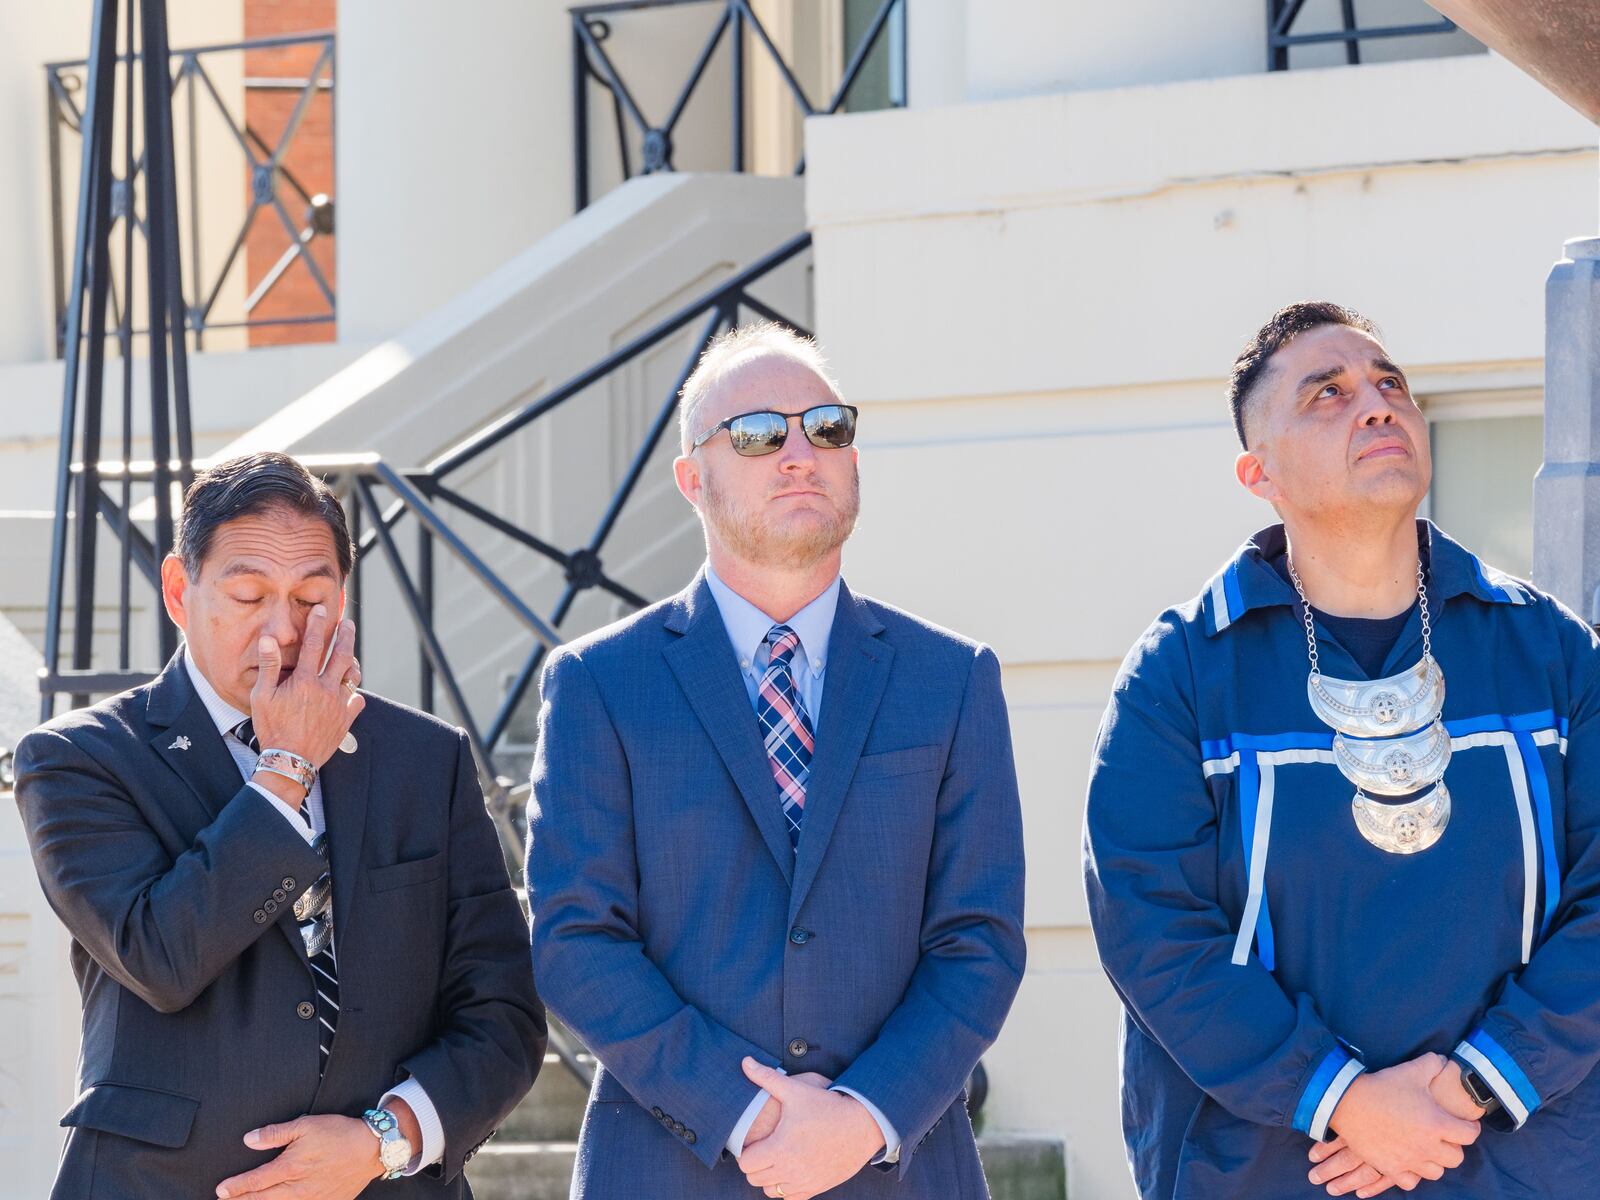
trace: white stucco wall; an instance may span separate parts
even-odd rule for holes
[[[1379,320],[1431,414],[1458,418],[1539,411],[1543,280],[1564,239],[1595,227],[1596,131],[1498,58],[1478,56],[1075,92],[810,122],[807,217],[816,237],[818,331],[850,399],[862,405],[863,520],[845,561],[853,585],[992,643],[1005,663],[1029,844],[1029,971],[1012,1019],[990,1056],[992,1124],[1067,1137],[1072,1200],[1129,1196],[1116,1097],[1116,1002],[1093,952],[1077,863],[1088,751],[1118,662],[1141,629],[1164,606],[1192,595],[1245,536],[1274,518],[1232,480],[1235,445],[1222,385],[1235,351],[1273,309],[1291,300],[1330,296]]]

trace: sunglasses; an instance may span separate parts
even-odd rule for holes
[[[727,429],[732,449],[741,456],[754,457],[774,453],[785,444],[792,415],[771,411],[758,411],[733,416],[708,429],[694,441],[693,448],[697,450],[722,430]],[[809,443],[820,448],[835,449],[851,447],[855,436],[857,407],[841,404],[826,404],[811,408],[798,415],[802,430]]]

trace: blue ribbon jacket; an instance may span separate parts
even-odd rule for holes
[[[1281,525],[1248,540],[1196,599],[1159,615],[1124,660],[1095,746],[1085,820],[1084,863],[1090,913],[1103,964],[1123,1003],[1123,1123],[1130,1162],[1142,1200],[1272,1199],[1323,1195],[1307,1179],[1310,1139],[1330,1137],[1329,1118],[1354,1078],[1434,1050],[1474,1066],[1504,1104],[1459,1168],[1425,1187],[1436,1200],[1595,1195],[1600,1165],[1600,921],[1600,644],[1588,626],[1548,595],[1494,570],[1424,520],[1418,525],[1432,617],[1432,650],[1447,679],[1443,715],[1453,752],[1445,776],[1453,812],[1439,842],[1416,854],[1389,853],[1365,840],[1351,815],[1355,786],[1333,765],[1333,732],[1311,712],[1303,609],[1280,569],[1287,545]],[[1421,620],[1414,610],[1377,678],[1407,670],[1421,658]],[[1368,678],[1336,638],[1317,628],[1322,672],[1341,679]]]

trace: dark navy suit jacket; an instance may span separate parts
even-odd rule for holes
[[[328,827],[341,1003],[338,1031],[321,1080],[313,980],[291,905],[326,866],[279,811],[247,785],[177,657],[152,684],[56,719],[24,737],[17,748],[17,801],[46,897],[72,934],[71,959],[85,1005],[78,1100],[62,1121],[70,1130],[52,1197],[56,1200],[165,1200],[212,1195],[217,1182],[271,1158],[242,1144],[245,1131],[310,1113],[358,1116],[399,1079],[414,1074],[436,1106],[447,1140],[442,1166],[367,1190],[388,1197],[464,1197],[463,1164],[529,1088],[542,1060],[546,1026],[524,951],[524,926],[464,735],[432,717],[370,695],[353,728],[360,748],[332,756],[321,772]]]
[[[572,1195],[585,1200],[643,1196],[666,1200],[754,1194],[723,1145],[757,1091],[739,1068],[746,1054],[794,1073],[817,1071],[873,1100],[903,1138],[897,1167],[863,1171],[829,1195],[965,1200],[987,1195],[961,1093],[968,1073],[998,1033],[1023,974],[1023,849],[1019,804],[998,663],[990,650],[841,588],[798,853],[791,846],[759,731],[719,610],[702,576],[681,595],[561,649],[547,665],[529,815],[533,958],[545,1000],[590,1046],[601,1063],[584,1125]]]

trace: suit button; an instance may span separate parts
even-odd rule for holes
[[[681,1137],[685,1132],[685,1127],[679,1122],[675,1120],[670,1124],[673,1132]]]
[[[278,905],[277,901],[269,899],[264,902],[262,907],[265,912],[269,914],[273,914],[277,911]]]
[[[272,897],[274,901],[281,904],[287,900],[288,896],[286,890],[279,888],[274,890]]]
[[[814,935],[806,929],[795,927],[789,932],[789,939],[791,943],[797,946],[802,946],[808,943]]]
[[[662,1109],[658,1107],[652,1107],[651,1112],[652,1116],[659,1121],[660,1121],[665,1117]]]
[[[697,1136],[693,1130],[687,1130],[684,1136],[688,1144],[693,1145],[697,1143]]]
[[[809,1052],[810,1047],[807,1041],[800,1038],[796,1038],[789,1043],[787,1048],[788,1052],[792,1057],[799,1058],[803,1057]]]
[[[285,876],[281,881],[281,886],[287,891],[293,891],[296,885],[296,880],[291,876]]]
[[[298,1017],[304,1020],[309,1020],[316,1016],[316,1012],[315,1005],[309,1001],[302,1001],[297,1004],[295,1011]]]
[[[253,921],[258,924],[264,924],[267,920],[267,915],[264,910],[259,908],[252,913]]]

